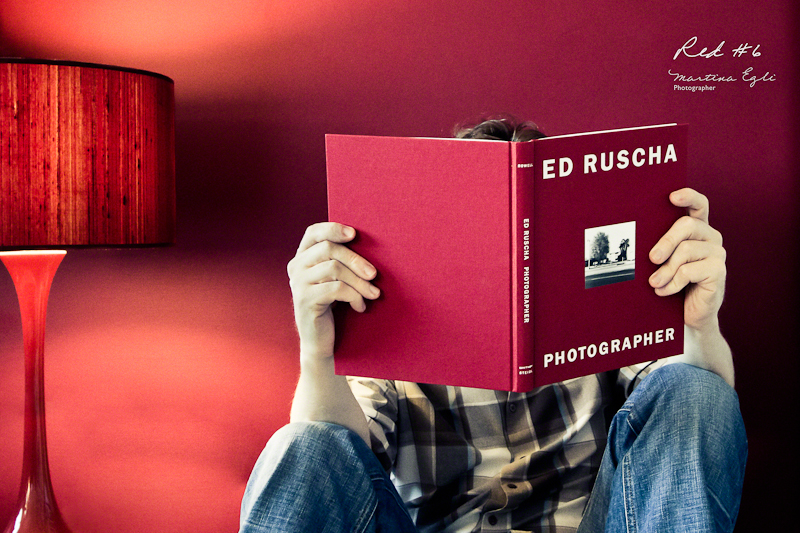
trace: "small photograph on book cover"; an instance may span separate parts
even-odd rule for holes
[[[635,221],[585,229],[585,289],[626,281],[633,280],[635,276],[635,269],[636,225]]]

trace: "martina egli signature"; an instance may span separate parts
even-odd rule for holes
[[[701,47],[697,46],[698,37],[694,36],[676,50],[672,60],[676,60],[680,57],[710,59],[724,57],[727,51],[731,53],[734,58],[748,57],[757,58],[762,55],[760,44],[752,45],[745,43],[741,44],[737,47],[731,49],[725,49],[725,41],[721,41],[715,48]],[[670,68],[668,72],[673,78],[673,83],[728,83],[742,81],[748,83],[751,88],[760,82],[776,82],[776,74],[766,71],[762,73],[757,71],[754,67],[749,66],[742,70],[739,77],[714,72],[698,75],[691,75],[680,72],[674,72]]]

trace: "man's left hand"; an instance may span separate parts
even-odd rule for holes
[[[679,207],[687,207],[687,215],[680,218],[650,251],[649,257],[653,263],[661,265],[648,281],[660,296],[675,294],[685,287],[684,320],[688,327],[697,330],[705,330],[718,327],[717,315],[723,300],[726,275],[726,252],[722,245],[722,234],[709,225],[709,201],[705,196],[689,187],[670,193],[670,202]]]

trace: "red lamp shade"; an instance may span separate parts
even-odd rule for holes
[[[24,248],[81,245],[119,246],[174,243],[175,231],[174,87],[171,79],[148,72],[81,63],[0,59],[0,248]],[[47,301],[52,280],[65,251],[0,251],[0,259],[10,272],[20,301],[25,355],[25,430],[22,475],[17,511],[2,533],[71,533],[60,513],[50,479],[47,451],[44,391],[44,336]]]
[[[79,245],[138,245],[174,243],[175,234],[174,84],[170,78],[144,71],[73,62],[0,59],[0,247],[25,247]]]

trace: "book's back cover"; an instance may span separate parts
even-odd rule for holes
[[[543,139],[536,142],[534,237],[534,380],[537,385],[553,382],[683,353],[683,293],[663,298],[655,295],[647,280],[657,267],[649,261],[649,251],[685,211],[669,203],[668,193],[686,186],[687,125],[663,126]]]
[[[350,247],[375,265],[379,273],[375,283],[383,291],[379,300],[369,303],[366,313],[357,314],[345,305],[337,305],[335,363],[337,373],[342,374],[508,390],[511,383],[511,282],[509,144],[501,142],[411,138],[371,137],[328,135],[326,139],[328,182],[329,220],[352,225],[359,234]]]

